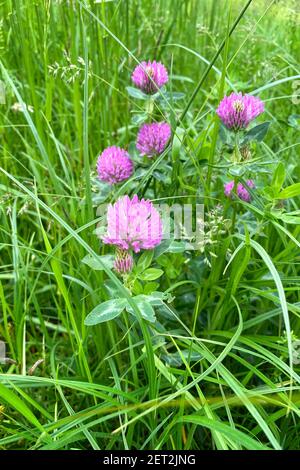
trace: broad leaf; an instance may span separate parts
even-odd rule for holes
[[[270,123],[271,122],[267,121],[254,127],[247,132],[244,139],[243,144],[255,140],[259,142],[262,141],[267,133]]]
[[[169,248],[171,244],[172,240],[168,239],[164,239],[154,250],[154,258],[157,258],[162,254],[166,252],[168,252]]]
[[[137,113],[132,116],[131,120],[134,125],[139,125],[146,121],[148,117],[149,116],[145,113]]]
[[[159,283],[155,282],[150,282],[146,284],[143,290],[143,293],[146,295],[152,294],[155,290],[156,291],[158,287],[159,289]]]
[[[133,286],[133,294],[138,295],[143,293],[143,287],[141,283],[140,283],[138,279],[135,279]]]
[[[139,279],[143,280],[144,281],[152,281],[157,279],[163,275],[164,274],[163,270],[155,268],[150,268],[148,269],[139,275]]]
[[[86,264],[91,268],[95,270],[103,270],[105,265],[106,268],[112,269],[114,261],[114,256],[112,255],[106,255],[95,257],[94,257],[90,255],[86,255],[82,260],[82,262]]]
[[[172,253],[181,253],[185,251],[186,251],[188,244],[187,242],[183,240],[179,241],[173,240],[170,245],[168,249],[169,252]]]
[[[298,114],[293,114],[288,117],[288,122],[290,126],[295,128],[298,129],[300,128],[300,115]]]
[[[108,279],[104,281],[103,286],[111,299],[118,298],[119,294],[120,295],[119,289],[116,285],[115,282],[110,279]],[[129,293],[129,290],[128,291]]]
[[[141,313],[142,317],[148,321],[153,323],[156,321],[155,312],[152,306],[148,301],[144,299],[148,297],[149,296],[139,295],[135,297],[133,297],[133,299],[136,303]],[[136,315],[131,307],[132,306],[127,305],[126,310],[130,313],[134,315]]]
[[[239,176],[240,177],[244,175],[246,171],[246,168],[244,166],[238,165],[233,165],[233,166],[229,168],[229,174],[235,177],[235,176]]]
[[[224,144],[226,144],[228,143],[230,139],[229,132],[225,126],[221,123],[219,129],[219,136],[221,140]]]
[[[140,90],[137,88],[132,87],[128,86],[127,85],[126,89],[129,95],[134,98],[136,99],[147,100],[148,98],[148,96]]]
[[[187,242],[183,240],[179,241],[168,239],[164,240],[163,241],[163,242],[155,248],[154,253],[154,258],[157,258],[163,254],[168,252],[171,253],[180,253],[185,252],[188,248],[188,244]]]
[[[84,323],[89,326],[94,325],[108,321],[113,319],[120,315],[126,306],[128,301],[124,298],[117,298],[104,302],[100,304],[91,311],[85,319]]]
[[[152,250],[146,250],[140,257],[137,264],[137,271],[140,272],[141,272],[148,268],[151,264],[153,257],[154,251]]]

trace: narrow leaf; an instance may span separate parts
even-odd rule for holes
[[[294,184],[289,186],[284,189],[280,192],[276,198],[277,199],[286,199],[298,196],[300,195],[300,183],[296,183]]]

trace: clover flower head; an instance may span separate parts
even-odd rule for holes
[[[160,154],[164,151],[171,136],[171,128],[169,124],[165,122],[156,123],[144,124],[139,130],[137,138],[137,142],[136,146],[140,153],[148,157],[152,157]]]
[[[168,73],[165,67],[162,63],[154,61],[153,62],[149,61],[144,61],[135,68],[132,74],[132,81],[136,87],[140,89],[145,93],[151,95],[155,93],[168,82]]]
[[[218,107],[216,112],[224,124],[227,128],[236,131],[247,128],[250,122],[254,120],[258,116],[264,112],[264,103],[258,98],[247,94],[243,95],[242,93],[231,93],[231,95],[223,98]]]
[[[108,183],[113,184],[121,182],[127,179],[132,175],[133,171],[133,164],[127,151],[119,147],[112,146],[105,149],[98,158],[97,164],[97,168],[99,179]]]
[[[118,273],[122,275],[127,274],[132,270],[133,266],[133,259],[132,255],[128,251],[124,250],[117,249],[114,264],[114,268]]]
[[[251,196],[248,190],[240,183],[238,183],[236,192],[238,197],[242,200],[248,202],[252,201],[251,200]],[[234,181],[230,181],[224,185],[224,193],[226,197],[232,197],[232,192],[234,188]],[[249,188],[255,188],[255,185],[253,181],[249,179],[246,183]]]
[[[132,250],[136,253],[143,249],[152,249],[161,243],[162,237],[162,221],[159,213],[150,200],[140,200],[136,194],[131,200],[127,195],[118,199],[115,203],[108,206],[107,215],[107,232],[102,238],[103,242],[107,244],[114,245],[122,250]]]

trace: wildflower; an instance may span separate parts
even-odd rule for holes
[[[154,61],[153,62],[149,61],[144,61],[136,67],[131,77],[134,84],[137,87],[147,94],[154,94],[163,86],[168,82],[168,75],[167,71],[165,67],[162,63]]]
[[[104,243],[114,245],[123,250],[127,250],[131,249],[136,253],[143,249],[152,249],[157,245],[161,243],[162,237],[162,222],[159,213],[150,200],[139,200],[137,194],[131,199],[126,195],[118,199],[115,203],[108,206],[107,215],[107,234],[102,238]]]
[[[120,274],[126,274],[130,272],[132,270],[133,266],[133,258],[131,254],[128,251],[124,250],[117,249],[116,253],[116,257],[114,263],[114,269]]]
[[[97,167],[98,175],[100,180],[108,182],[110,184],[118,183],[129,178],[133,172],[133,164],[127,151],[115,146],[107,147],[98,158]]]
[[[237,196],[242,200],[248,202],[250,202],[251,198],[251,196],[248,190],[240,183],[238,183],[237,188]],[[232,196],[232,192],[234,188],[235,183],[234,181],[230,181],[224,185],[224,193],[226,197],[230,197]],[[254,188],[255,186],[254,182],[251,180],[247,180],[247,186],[250,188]]]
[[[243,95],[242,93],[233,93],[229,96],[225,96],[219,105],[216,112],[224,124],[227,128],[236,131],[247,128],[250,122],[262,113],[264,112],[264,103],[260,99],[253,96],[247,94]]]
[[[164,151],[171,136],[171,128],[169,124],[165,122],[145,124],[141,127],[138,133],[136,145],[141,154],[150,157],[161,154]]]

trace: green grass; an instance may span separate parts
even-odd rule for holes
[[[0,339],[6,343],[6,355],[10,361],[0,365],[0,449],[234,449],[300,449],[300,368],[294,352],[300,332],[300,269],[299,186],[288,187],[299,182],[299,97],[295,97],[300,81],[299,47],[300,42],[298,1],[246,0],[165,0],[59,1],[37,0],[30,2],[0,1],[0,37],[1,67],[0,78],[5,85],[5,98],[0,106]],[[156,289],[172,296],[162,309],[156,308],[157,323],[145,321],[142,308],[124,286],[120,277],[97,256],[114,253],[112,248],[99,242],[94,230],[100,219],[95,212],[100,201],[115,201],[119,195],[136,193],[155,201],[204,203],[208,242],[200,251],[166,252],[153,258],[152,267],[164,270]],[[146,161],[132,179],[108,193],[98,184],[95,171],[98,154],[109,145],[125,146],[140,161],[134,149],[138,125],[135,120],[144,112],[145,102],[126,93],[132,71],[138,62],[149,58],[163,61],[169,72],[168,95],[155,102],[152,117],[171,122],[174,138],[164,153],[156,159]],[[256,122],[271,121],[264,141],[251,143],[252,163],[239,178],[256,180],[251,203],[226,200],[222,185],[231,178],[228,158],[220,139],[220,122],[214,111],[222,97],[233,90],[255,94],[265,101],[266,113]],[[98,305],[114,297],[125,297],[134,315],[123,312],[117,319],[89,327],[84,319]],[[82,261],[87,254],[96,259],[102,270],[95,270]],[[13,110],[15,102],[25,109]],[[145,293],[149,282],[141,283]],[[219,203],[222,211],[213,214]]]

